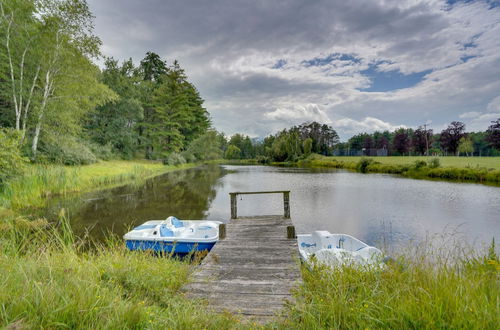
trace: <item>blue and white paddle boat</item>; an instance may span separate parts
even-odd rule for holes
[[[384,257],[383,253],[378,249],[363,242],[349,235],[343,234],[333,234],[327,231],[316,231],[310,234],[297,235],[298,246],[301,259],[305,262],[309,264],[313,262],[317,262],[332,267],[340,267],[344,265],[361,266],[365,265],[372,266],[376,266],[383,265],[382,261]]]
[[[175,217],[171,216],[164,220],[156,220],[148,221],[124,235],[127,248],[131,250],[151,250],[157,252],[163,252],[181,254],[185,254],[197,251],[211,250],[218,240],[219,236],[219,226],[222,222],[218,221],[190,220],[180,220]]]

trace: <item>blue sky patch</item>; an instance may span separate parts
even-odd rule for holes
[[[272,69],[279,69],[286,65],[287,63],[288,62],[284,59],[280,59],[273,65]]]
[[[467,55],[466,56],[462,56],[461,59],[464,63],[468,61],[473,58],[475,58],[478,56]]]
[[[480,2],[480,1],[484,2],[488,4],[490,8],[488,9],[492,9],[500,6],[500,1],[498,0],[447,0],[446,3],[447,4],[451,6],[455,5],[457,3],[466,3]]]
[[[323,66],[328,64],[335,60],[346,61],[357,63],[359,63],[361,60],[350,54],[333,53],[325,57],[316,57],[312,59],[302,61],[301,64],[306,67],[317,66]]]
[[[426,70],[421,72],[405,75],[398,71],[380,72],[376,70],[376,66],[374,65],[369,67],[369,69],[361,71],[361,73],[369,78],[373,82],[369,88],[361,89],[359,90],[366,92],[386,92],[401,89],[413,87],[423,80],[424,76],[433,71],[431,70]]]

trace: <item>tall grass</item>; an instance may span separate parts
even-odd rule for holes
[[[201,301],[185,299],[179,290],[187,281],[191,268],[189,262],[173,258],[157,257],[143,253],[133,253],[125,249],[121,240],[113,239],[91,250],[83,249],[81,241],[73,235],[66,219],[63,215],[58,225],[49,225],[41,221],[37,224],[14,218],[3,222],[0,234],[0,327],[25,328],[97,328],[102,329],[159,328],[228,328],[236,321],[227,315],[214,315],[209,313]]]
[[[153,176],[177,169],[192,167],[194,164],[185,164],[179,167],[171,166],[165,166],[161,163],[124,161],[110,161],[91,165],[76,167],[52,165],[31,165],[23,175],[7,182],[0,190],[0,206],[15,209],[35,208],[43,206],[45,198],[55,195],[63,195],[70,192],[79,192],[111,187],[117,185],[141,181]]]
[[[193,265],[188,261],[126,250],[121,239],[113,237],[89,250],[87,242],[74,236],[64,213],[60,213],[60,221],[52,225],[43,220],[30,221],[17,217],[10,211],[0,210],[3,219],[0,225],[0,327],[23,328],[109,328],[118,329],[141,328],[197,328],[226,329],[258,326],[251,323],[242,324],[232,315],[211,313],[204,301],[186,299],[180,289],[188,280]],[[346,266],[341,269],[333,269],[318,265],[312,268],[302,267],[303,283],[294,293],[295,301],[287,305],[282,319],[265,326],[269,328],[287,328],[309,329],[332,328],[466,328],[489,329],[497,328],[500,321],[500,263],[493,247],[484,257],[454,244],[446,242],[437,248],[425,243],[413,251],[405,251],[384,269],[368,270]]]
[[[332,269],[319,265],[312,268],[303,267],[302,271],[304,282],[295,294],[296,304],[288,305],[285,323],[279,326],[286,328],[315,329],[323,328],[334,329],[350,328],[363,329],[371,328],[416,329],[452,328],[461,329],[496,329],[500,323],[500,261],[492,248],[486,256],[478,256],[473,253],[458,249],[456,244],[453,249],[428,247],[417,253],[405,252],[398,260],[382,270],[372,271],[347,266],[340,269]]]

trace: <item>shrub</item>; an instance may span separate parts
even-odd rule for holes
[[[115,158],[115,154],[113,152],[113,148],[111,144],[110,143],[103,145],[100,144],[87,142],[87,144],[90,149],[94,155],[98,158],[102,160],[110,160],[114,158]]]
[[[1,144],[0,153],[0,184],[13,177],[22,173],[24,166],[27,161],[27,159],[21,156],[20,147],[20,136],[19,132],[12,129],[0,129],[0,146]]]
[[[413,165],[414,169],[418,170],[422,168],[427,166],[427,163],[425,161],[421,160],[416,160],[418,161],[415,161]]]
[[[180,155],[184,158],[187,163],[192,163],[196,162],[196,156],[195,158],[194,154],[189,151],[182,151]]]
[[[365,158],[361,158],[357,165],[357,170],[361,172],[362,173],[367,173],[368,171],[368,166],[373,163],[373,159]]]
[[[163,160],[163,163],[166,165],[176,166],[181,165],[186,163],[186,162],[185,158],[181,155],[177,153],[171,153],[166,160]]]
[[[439,158],[433,158],[429,161],[429,165],[427,165],[431,168],[436,168],[440,167],[440,162]]]
[[[261,164],[269,164],[271,160],[270,158],[266,156],[265,156],[260,155],[256,156],[256,161]]]
[[[225,153],[225,158],[228,159],[240,159],[241,157],[241,149],[234,145],[229,145]]]
[[[51,162],[67,165],[85,165],[95,163],[97,159],[88,146],[78,139],[74,137],[63,137],[65,138],[60,138],[56,141],[45,141],[40,146],[41,159],[45,159]]]

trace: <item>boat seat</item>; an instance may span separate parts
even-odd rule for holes
[[[160,236],[163,237],[172,237],[174,236],[174,232],[169,228],[165,225],[161,225],[160,228]]]
[[[178,228],[184,227],[184,223],[180,220],[173,216],[171,216],[166,219],[168,220],[173,227]]]

